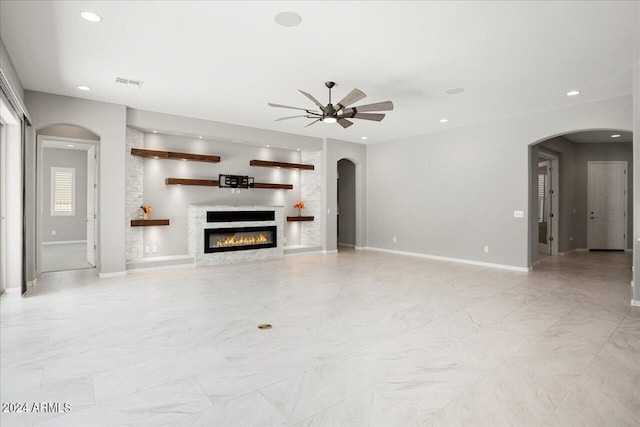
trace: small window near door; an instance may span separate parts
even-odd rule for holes
[[[538,223],[546,222],[545,217],[546,206],[547,184],[547,174],[538,174]]]
[[[75,216],[75,168],[51,167],[51,216]]]

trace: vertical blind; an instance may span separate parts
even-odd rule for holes
[[[540,223],[545,222],[546,199],[547,189],[547,174],[538,174],[538,222]]]
[[[52,180],[52,215],[74,215],[75,213],[74,199],[75,181],[75,168],[51,168]]]

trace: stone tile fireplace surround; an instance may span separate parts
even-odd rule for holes
[[[284,208],[280,206],[239,206],[217,205],[188,205],[188,253],[195,258],[196,265],[211,265],[274,259],[284,256]],[[243,245],[242,250],[232,250],[205,252],[205,234],[212,234],[212,229],[225,229],[234,230],[254,228],[269,228],[276,227],[275,236],[276,247],[260,247],[256,249],[246,249]],[[261,212],[274,212],[272,219],[257,214]],[[233,212],[239,212],[235,216]]]

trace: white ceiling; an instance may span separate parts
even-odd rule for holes
[[[638,1],[472,2],[411,2],[389,1],[361,2],[183,1],[179,2],[63,1],[1,1],[0,33],[26,89],[117,103],[137,108],[306,135],[364,142],[359,137],[367,136],[370,143],[632,93],[632,65],[638,52]],[[276,122],[275,118],[294,115],[296,111],[267,107],[267,101],[309,108],[314,105],[296,90],[301,88],[326,103],[327,92],[324,81],[335,80],[334,102],[356,86],[369,96],[358,104],[392,100],[397,107],[380,123],[359,120],[350,128],[321,123],[304,129],[307,118]],[[294,11],[302,15],[302,25],[287,28],[276,24],[273,17],[281,11]],[[144,81],[141,89],[123,87],[113,82],[117,76]],[[84,10],[96,11],[104,20],[97,25],[85,21],[78,14]],[[564,94],[571,89],[581,89],[581,95],[569,98]],[[463,94],[446,95],[447,89],[463,87]],[[91,92],[77,91],[76,85],[89,85]],[[438,122],[446,116],[448,124]]]
[[[573,142],[580,143],[605,143],[628,142],[633,142],[633,134],[630,132],[624,132],[612,130],[599,130],[597,131],[589,131],[577,132],[565,135],[563,137]],[[611,138],[611,135],[620,135],[619,137]]]

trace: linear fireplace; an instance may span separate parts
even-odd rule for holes
[[[247,250],[269,248],[277,247],[277,230],[276,226],[259,226],[255,227],[238,227],[226,228],[204,229],[204,252],[208,253]]]

